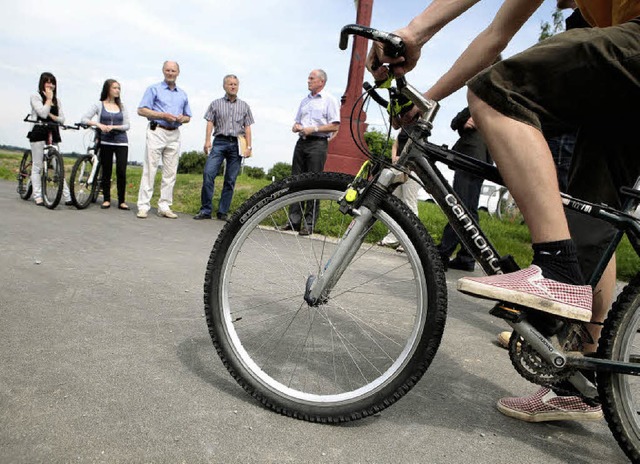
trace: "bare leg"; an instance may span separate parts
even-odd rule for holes
[[[517,203],[530,230],[533,244],[570,239],[570,235],[561,200],[554,163],[548,145],[541,132],[533,127],[505,116],[492,108],[469,91],[468,96],[469,105],[472,115],[507,186]]]

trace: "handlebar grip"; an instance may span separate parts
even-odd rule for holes
[[[355,24],[351,24],[343,27],[340,35],[339,48],[342,50],[346,50],[348,43],[348,35],[355,35],[367,38],[384,44],[384,50],[386,55],[392,58],[396,58],[402,56],[405,52],[406,48],[402,39],[398,36],[394,34]]]

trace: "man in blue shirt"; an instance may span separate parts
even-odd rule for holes
[[[192,114],[186,93],[175,84],[180,71],[178,62],[166,61],[163,66],[164,81],[148,87],[138,107],[138,115],[148,118],[149,124],[146,134],[146,150],[137,204],[138,209],[137,218],[146,218],[150,207],[150,201],[153,194],[154,182],[159,162],[162,161],[162,180],[160,198],[158,202],[158,216],[174,219],[178,217],[171,209],[173,192],[180,153],[180,125],[189,122]]]

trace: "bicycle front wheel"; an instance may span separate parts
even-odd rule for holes
[[[77,209],[84,209],[90,204],[98,185],[95,181],[97,178],[97,167],[94,163],[94,157],[91,155],[84,155],[76,161],[72,169],[70,183],[70,192],[72,200]]]
[[[332,255],[351,223],[351,217],[339,212],[339,201],[352,177],[334,173],[316,173],[289,178],[263,189],[246,202],[221,232],[210,255],[205,278],[205,308],[210,335],[226,367],[243,388],[266,406],[288,416],[316,422],[343,422],[371,415],[389,406],[409,391],[428,368],[440,343],[446,316],[446,280],[433,241],[417,217],[393,195],[386,196],[375,215],[376,221],[366,233],[364,242],[328,297],[314,307],[303,300],[307,284],[331,263]],[[311,208],[318,202],[318,220],[311,236],[305,236],[281,227],[294,225],[291,207]],[[390,230],[404,251],[400,252],[376,245]]]
[[[622,449],[632,462],[640,462],[640,378],[636,376],[613,373],[598,372],[597,379],[599,394],[605,416],[609,427]],[[599,343],[598,352],[599,357],[616,361],[640,363],[640,274],[637,274],[625,288],[610,311],[606,320]]]
[[[54,209],[59,203],[62,195],[64,183],[64,172],[63,159],[60,153],[54,149],[50,149],[47,159],[45,160],[46,168],[42,170],[42,182],[43,198],[45,206],[50,209]]]
[[[19,195],[23,200],[27,200],[31,197],[32,193],[31,175],[32,171],[32,153],[30,149],[24,152],[17,177],[18,182],[17,191]]]

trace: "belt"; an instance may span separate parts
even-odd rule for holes
[[[222,135],[217,135],[216,134],[215,139],[219,139],[232,141],[236,141],[238,137],[234,136]]]
[[[172,131],[178,129],[178,127],[172,127],[160,125],[157,126],[163,129],[168,131]]]
[[[328,137],[316,136],[307,136],[302,138],[304,140],[310,141],[321,140],[328,140]]]

